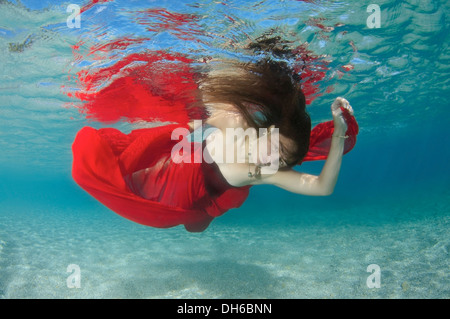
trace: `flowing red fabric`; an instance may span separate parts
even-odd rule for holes
[[[334,130],[334,121],[326,121],[328,122],[321,123],[317,125],[312,129],[310,139],[310,144],[308,152],[303,161],[308,161],[325,160],[328,156],[330,150],[332,137]],[[345,108],[341,107],[342,112],[347,124],[346,139],[344,145],[344,154],[348,153],[355,146],[357,135],[359,132],[359,126],[354,116]]]
[[[132,123],[140,121],[151,122],[168,122],[187,123],[192,119],[205,119],[207,115],[205,109],[197,104],[197,90],[196,75],[191,66],[192,60],[182,55],[172,54],[161,51],[156,52],[134,53],[128,55],[111,65],[100,69],[84,70],[77,73],[77,79],[81,88],[73,93],[67,93],[71,97],[76,97],[85,103],[78,107],[87,119],[105,123],[113,123],[121,120],[125,120]],[[125,46],[127,41],[122,40],[109,43],[109,47]],[[95,53],[99,48],[95,47],[91,50],[91,54]]]
[[[188,62],[184,57],[160,53],[153,55],[132,54],[113,65],[93,73],[79,73],[79,78],[85,89],[73,94],[85,102],[82,111],[89,118],[102,122],[114,122],[125,118],[131,122],[140,121],[167,121],[176,123],[137,130],[127,134],[113,128],[96,129],[86,126],[79,131],[72,146],[73,154],[72,174],[75,181],[85,190],[103,204],[118,214],[137,223],[152,227],[165,228],[183,225],[189,231],[196,232],[205,230],[212,220],[233,208],[240,207],[248,197],[250,186],[234,187],[227,182],[215,163],[208,164],[205,160],[195,161],[196,157],[204,147],[204,143],[192,142],[193,151],[182,155],[185,161],[175,164],[170,153],[180,139],[172,140],[172,132],[178,128],[184,129],[182,136],[189,134],[188,121],[194,119],[204,119],[206,115],[203,110],[192,106],[195,99],[189,92],[195,92],[195,76],[191,69],[182,66]],[[318,124],[311,132],[310,150],[303,161],[327,159],[333,132],[333,121]],[[358,130],[356,119],[343,109],[348,126],[345,153],[354,147]],[[109,83],[97,92],[95,86],[108,81]],[[183,138],[182,143],[192,143]]]
[[[193,143],[194,151],[182,155],[187,158],[186,162],[174,163],[171,157],[171,151],[179,141],[170,139],[172,132],[178,128],[184,128],[187,136],[189,132],[189,125],[172,124],[150,128],[134,130],[127,135],[114,128],[94,129],[90,127],[85,127],[79,131],[73,144],[73,165],[72,174],[75,181],[85,190],[104,205],[123,217],[143,225],[162,228],[184,225],[188,231],[197,232],[205,230],[213,219],[221,215],[230,209],[240,207],[248,197],[250,186],[234,187],[227,182],[214,162],[209,165],[205,160],[196,162],[195,158],[204,147],[204,143]],[[333,132],[333,121],[318,124],[313,130],[311,136],[311,150],[305,158],[306,161],[325,159],[329,151],[331,136]],[[345,154],[353,148],[358,130],[357,124],[353,117],[346,112],[348,127]]]
[[[90,127],[85,127],[79,131],[73,144],[73,165],[72,174],[75,181],[92,196],[119,215],[143,225],[161,228],[171,227],[183,224],[188,231],[203,231],[214,218],[221,215],[230,209],[239,207],[248,196],[250,186],[232,187],[221,174],[216,163],[209,164],[204,160],[200,163],[194,163],[205,143],[195,143],[192,153],[183,153],[184,162],[174,162],[171,157],[171,150],[180,141],[171,139],[172,131],[177,128],[184,128],[186,133],[189,133],[188,126],[173,124],[151,128],[136,130],[127,135],[114,128],[94,129]]]

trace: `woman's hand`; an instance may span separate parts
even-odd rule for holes
[[[341,97],[337,97],[331,106],[332,116],[333,114],[334,128],[334,133],[337,134],[341,135],[345,135],[347,130],[347,124],[343,116],[343,112],[340,108],[342,107],[346,109],[350,112],[351,115],[353,115],[353,110],[351,106],[348,101],[344,98]]]

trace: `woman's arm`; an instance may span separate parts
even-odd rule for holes
[[[305,195],[318,196],[324,196],[332,194],[334,190],[340,170],[344,148],[345,134],[347,130],[347,125],[343,117],[341,107],[347,108],[353,115],[353,111],[348,101],[342,98],[337,98],[331,106],[334,124],[334,131],[329,154],[322,170],[319,176],[298,172],[294,170],[285,171],[281,170],[274,174],[264,176],[260,179],[251,184],[272,184],[292,192]]]

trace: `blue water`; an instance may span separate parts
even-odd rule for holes
[[[345,1],[226,1],[214,3],[207,1],[115,1],[98,4],[82,14],[81,28],[69,29],[66,23],[68,2],[30,1],[0,1],[0,297],[7,298],[450,298],[449,275],[450,158],[449,73],[449,5],[447,1],[376,1],[381,9],[381,26],[371,29],[366,25],[368,4]],[[208,55],[246,59],[236,45],[271,28],[276,28],[297,43],[309,42],[308,48],[328,62],[329,71],[321,82],[322,94],[308,108],[314,124],[330,119],[329,105],[336,96],[345,96],[353,106],[360,128],[357,145],[344,159],[335,193],[328,197],[307,197],[288,193],[273,186],[252,187],[249,198],[240,209],[231,210],[217,220],[202,234],[187,233],[182,227],[160,230],[137,225],[114,214],[79,188],[71,179],[71,144],[77,131],[85,125],[100,125],[88,122],[73,105],[74,101],[61,92],[61,85],[73,85],[67,75],[96,64],[88,58],[75,62],[70,46],[81,40],[93,44],[123,36],[152,38],[128,49],[136,53],[145,48],[182,52],[194,56]],[[137,21],[137,11],[151,7],[198,15],[197,28],[207,31],[208,37],[198,36],[200,41],[186,41],[169,32],[148,33]],[[371,263],[380,267],[380,288],[369,288],[366,280],[372,274],[366,269]],[[80,268],[80,288],[70,288],[66,280],[72,273],[66,269],[73,263]],[[319,174],[324,162],[304,163],[298,170]],[[343,72],[342,65],[353,64],[354,70]],[[310,21],[318,21],[327,28],[323,29]],[[116,123],[117,127],[129,128],[126,123]],[[335,90],[324,93],[330,85]]]

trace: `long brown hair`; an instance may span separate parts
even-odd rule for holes
[[[240,112],[250,127],[255,128],[257,132],[262,128],[269,128],[272,124],[279,129],[279,133],[288,140],[280,141],[281,147],[281,153],[289,168],[299,164],[308,151],[311,128],[311,121],[306,109],[305,97],[300,87],[299,77],[295,75],[286,62],[281,60],[276,60],[266,55],[255,62],[221,61],[212,65],[212,70],[199,81],[204,103],[225,103],[234,105]],[[267,45],[273,44],[277,39],[271,41],[260,41],[248,47],[254,50],[267,51]],[[283,47],[277,46],[283,55]]]

